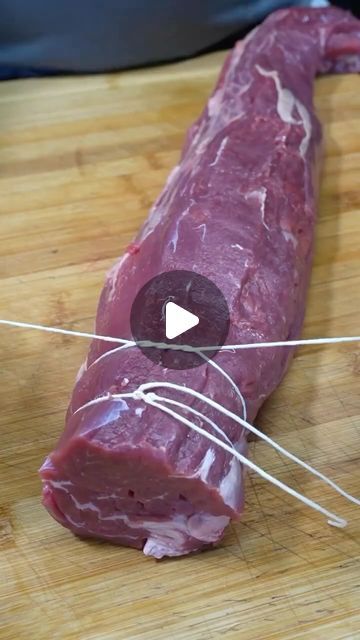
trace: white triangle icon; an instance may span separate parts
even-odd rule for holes
[[[199,324],[199,317],[178,305],[172,302],[167,302],[165,309],[166,331],[166,338],[170,340],[175,338],[184,333],[195,326]]]

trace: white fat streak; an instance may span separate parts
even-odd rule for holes
[[[208,101],[207,105],[207,109],[209,117],[211,118],[217,115],[218,115],[221,106],[222,100],[222,96],[223,92],[222,89],[218,89],[210,98]]]
[[[180,166],[176,165],[170,173],[167,179],[166,183],[162,192],[152,208],[148,217],[143,227],[138,238],[138,242],[142,242],[154,231],[161,221],[166,214],[168,209],[168,203],[165,207],[161,205],[161,199],[165,191],[168,190],[176,178],[177,175],[180,170]]]
[[[280,119],[289,124],[296,124],[297,122],[292,115],[294,108],[296,99],[290,90],[282,87],[278,72],[274,70],[268,70],[264,69],[259,65],[255,65],[258,72],[262,75],[273,79],[277,92],[277,111]]]
[[[92,502],[88,502],[82,503],[75,498],[75,496],[70,493],[69,492],[69,496],[78,510],[81,511],[92,511],[97,513],[101,515],[101,512],[99,508]]]
[[[236,498],[238,494],[240,485],[242,480],[241,465],[239,461],[235,458],[233,458],[230,463],[230,468],[228,472],[224,477],[221,482],[219,488],[224,503],[231,507],[231,508],[235,508],[236,504]]]
[[[269,230],[269,228],[265,220],[265,206],[267,194],[267,190],[265,187],[261,187],[261,188],[258,193],[259,202],[260,206],[260,212],[262,221],[267,230]]]
[[[81,365],[79,369],[75,380],[75,384],[77,384],[87,370],[87,358]]]
[[[210,167],[215,166],[218,162],[225,148],[228,141],[228,136],[225,136],[221,142],[221,143],[215,157],[214,161],[209,165]]]
[[[257,71],[263,76],[272,78],[275,84],[278,98],[277,101],[277,111],[279,116],[282,121],[288,124],[302,124],[304,131],[304,136],[299,147],[300,155],[304,158],[307,151],[311,134],[311,123],[308,111],[305,107],[293,94],[289,89],[282,87],[278,72],[274,70],[267,70],[256,64]],[[296,106],[301,119],[300,121],[293,117],[293,113]]]
[[[52,486],[53,488],[60,489],[67,491],[66,487],[71,486],[73,486],[73,482],[68,480],[61,480],[63,481],[56,480],[52,480],[48,479],[50,480],[46,480],[46,483]]]
[[[294,234],[288,231],[284,230],[282,230],[282,234],[285,240],[293,245],[294,248],[296,248],[298,244],[298,241]]]
[[[309,114],[307,110],[303,104],[298,100],[296,100],[296,106],[302,121],[303,126],[305,134],[304,138],[303,138],[299,148],[300,152],[300,155],[304,158],[306,154],[309,144],[312,130],[310,118]]]
[[[48,480],[47,483],[56,489],[64,491],[69,497],[79,511],[92,511],[100,513],[99,509],[94,503],[90,501],[91,502],[82,503],[76,499],[74,495],[66,488],[69,486],[74,486],[71,481],[62,481]]]
[[[206,234],[206,224],[204,223],[199,225],[194,229],[198,230],[202,229],[201,238],[202,242],[204,241]]]
[[[234,289],[233,292],[235,292],[237,290],[241,291],[241,282],[238,277],[236,277],[231,271],[228,275],[231,281],[234,285]]]
[[[328,31],[324,26],[323,28],[319,28],[318,33],[319,31],[319,38],[321,50],[322,54],[323,52],[324,54],[325,48],[327,37]]]
[[[117,287],[117,281],[119,272],[125,262],[128,258],[130,254],[126,252],[113,266],[108,272],[106,278],[106,284],[109,288],[108,295],[108,301],[112,301],[116,293]]]
[[[219,87],[209,99],[207,105],[208,122],[204,117],[201,122],[197,132],[192,141],[190,148],[195,150],[196,155],[201,155],[207,147],[208,141],[212,139],[218,122],[222,115],[222,106],[226,85],[231,81],[231,77],[238,64],[243,53],[245,44],[253,37],[257,29],[256,27],[242,42],[237,43],[232,53],[229,68],[227,71],[227,79],[220,88]],[[252,82],[252,78],[248,84],[237,87],[237,98],[247,91]],[[236,119],[240,118],[242,114],[238,111]],[[198,144],[202,138],[202,142]]]
[[[68,514],[64,515],[64,516],[67,522],[71,524],[74,528],[79,529],[83,529],[85,525],[85,523],[83,522],[78,522],[74,520]]]
[[[262,186],[261,188],[248,192],[245,196],[245,198],[256,198],[257,202],[260,209],[260,214],[262,222],[266,229],[269,230],[269,228],[265,220],[265,208],[267,193],[267,189]]]
[[[142,229],[138,238],[138,241],[141,242],[145,241],[148,236],[154,231],[161,221],[162,218],[165,214],[166,210],[160,205],[155,204],[150,212],[149,216]]]
[[[205,482],[207,479],[211,468],[214,462],[216,457],[213,448],[208,448],[203,459],[197,470],[196,474],[199,478]]]
[[[180,220],[178,220],[175,227],[175,230],[169,244],[172,248],[172,252],[175,253],[177,247],[178,237],[179,237],[178,228]]]
[[[175,253],[177,246],[179,235],[179,227],[180,223],[185,216],[189,213],[190,207],[189,205],[180,215],[179,214],[175,227],[175,229],[169,244],[173,247],[172,248],[173,253]]]

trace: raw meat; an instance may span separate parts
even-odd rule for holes
[[[163,191],[133,245],[109,273],[99,303],[96,326],[97,333],[131,339],[129,320],[131,304],[137,292],[152,276],[174,269],[193,270],[211,279],[224,292],[232,316],[228,344],[291,339],[300,335],[311,266],[321,137],[321,128],[313,108],[313,79],[318,72],[360,72],[360,22],[349,14],[335,8],[283,10],[275,13],[233,49],[224,66],[217,85],[202,115],[189,131],[179,164],[172,172]],[[157,380],[175,381],[199,391],[241,415],[241,403],[226,379],[209,365],[184,371],[166,370],[150,362],[137,348],[122,350],[98,340],[92,343],[87,361],[79,373],[68,412],[65,432],[40,471],[43,484],[43,503],[54,518],[80,536],[91,536],[142,549],[145,554],[157,557],[181,555],[217,543],[230,519],[240,517],[244,503],[244,475],[240,462],[163,412],[133,399],[115,402],[111,394],[134,390],[142,382]],[[282,378],[293,352],[288,347],[217,354],[216,360],[233,378],[244,396],[250,422]],[[240,452],[246,453],[246,434],[235,422],[222,418],[221,427]],[[177,398],[204,412],[202,403],[179,394]],[[206,414],[215,421],[220,419],[211,408]]]

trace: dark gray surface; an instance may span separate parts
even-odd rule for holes
[[[279,7],[305,4],[311,4],[310,0],[258,0],[254,1],[226,0],[60,0],[0,0],[0,72],[2,76],[29,75],[36,70],[90,72],[130,67],[177,59],[193,55],[223,40],[260,20],[271,11]]]

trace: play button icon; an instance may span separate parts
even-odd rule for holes
[[[168,302],[166,305],[165,315],[166,319],[165,330],[167,339],[171,340],[181,335],[199,324],[199,317],[173,302]]]
[[[133,338],[144,355],[155,363],[167,368],[184,369],[196,367],[204,364],[204,353],[208,359],[214,357],[227,338],[229,327],[229,312],[225,298],[217,286],[207,278],[192,271],[174,270],[159,274],[147,282],[136,295],[131,309],[130,322]],[[214,347],[203,352],[198,352],[201,347]],[[154,342],[158,346],[152,346]]]

